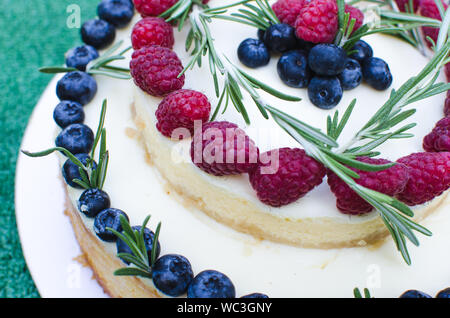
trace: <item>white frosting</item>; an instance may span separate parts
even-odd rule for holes
[[[158,221],[162,222],[161,240],[163,253],[180,253],[190,260],[196,273],[206,269],[215,269],[226,273],[235,283],[238,296],[257,291],[266,293],[273,297],[313,297],[320,296],[339,297],[352,296],[352,289],[357,286],[372,288],[375,297],[396,296],[408,288],[418,288],[433,294],[444,287],[450,276],[448,268],[450,253],[448,248],[450,217],[446,212],[446,205],[423,223],[436,234],[431,238],[420,237],[422,244],[420,248],[409,247],[414,265],[407,267],[390,239],[379,247],[321,250],[297,248],[269,242],[262,242],[221,225],[196,210],[183,205],[168,191],[157,171],[146,163],[144,149],[134,140],[126,136],[126,130],[134,126],[130,110],[134,86],[133,82],[97,77],[99,89],[95,99],[85,107],[87,124],[95,130],[98,123],[101,101],[108,98],[108,108],[105,125],[108,131],[108,147],[111,157],[105,189],[112,199],[112,206],[123,210],[128,214],[133,225],[140,224],[148,213],[153,216],[149,226],[154,229]],[[263,80],[281,91],[302,97],[303,101],[296,103],[285,102],[263,94],[272,105],[317,127],[325,128],[326,116],[338,109],[342,115],[352,98],[359,99],[354,113],[342,137],[343,143],[350,138],[387,99],[389,91],[379,92],[365,85],[344,93],[342,101],[335,109],[328,111],[318,109],[309,102],[305,89],[293,89],[283,85],[276,74],[277,57],[273,57],[269,66],[256,70],[248,70],[254,76]],[[372,45],[375,55],[388,61],[394,78],[392,88],[397,88],[426,64],[427,60],[409,45],[387,36],[372,36],[366,39]],[[380,147],[384,157],[392,160],[412,152],[421,151],[421,140],[442,115],[443,96],[437,96],[410,106],[417,107],[417,112],[410,120],[420,124],[411,131],[417,136],[411,139],[391,141]],[[232,105],[219,119],[237,123],[254,139],[262,151],[281,146],[299,147],[297,143],[280,130],[273,121],[264,120],[250,100],[246,99],[245,104],[253,124],[247,127]],[[361,218],[342,215],[335,209],[335,200],[325,182],[299,201],[280,209],[267,208],[268,212],[287,217],[335,216],[345,222],[358,222]],[[243,39],[256,36],[256,30],[239,24],[217,20],[210,26],[218,47],[236,64],[242,66],[236,58],[236,48]],[[216,100],[207,66],[188,72],[185,87],[203,91],[215,106]],[[212,182],[253,200],[258,200],[245,177],[216,178],[198,171]],[[190,58],[184,51],[185,30],[180,34],[176,33],[176,50],[185,65]],[[129,42],[130,28],[118,32],[117,38]],[[82,191],[69,189],[70,196],[75,203]],[[115,244],[104,243],[111,252],[115,254]],[[211,1],[211,6],[222,4],[227,1]],[[92,221],[84,217],[88,228],[92,228]]]

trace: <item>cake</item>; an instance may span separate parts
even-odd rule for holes
[[[191,138],[174,140],[160,133],[156,112],[163,96],[152,96],[141,88],[137,79],[122,80],[96,76],[95,96],[82,102],[85,117],[81,122],[95,130],[101,115],[105,116],[109,165],[103,187],[112,207],[125,211],[131,225],[140,225],[149,213],[152,217],[148,227],[155,231],[160,220],[162,224],[158,239],[161,244],[160,255],[179,254],[187,258],[196,274],[211,269],[224,273],[235,283],[226,290],[237,289],[233,295],[241,296],[259,292],[275,297],[351,296],[353,288],[359,286],[372,288],[376,296],[387,297],[397,296],[407,289],[417,288],[433,293],[447,286],[442,285],[449,274],[446,265],[450,257],[445,248],[449,236],[444,226],[449,224],[447,191],[424,203],[413,206],[414,221],[421,222],[435,234],[431,238],[420,236],[421,246],[410,250],[412,265],[408,267],[402,260],[378,211],[355,215],[345,214],[336,207],[336,199],[327,182],[323,181],[294,202],[277,207],[263,203],[252,188],[247,174],[216,176],[200,169],[191,159]],[[98,281],[109,295],[116,297],[167,297],[149,278],[113,275],[115,271],[127,265],[117,255],[115,237],[106,239],[94,231],[96,218],[88,214],[79,199],[84,191],[65,184],[67,192],[67,214],[70,218],[79,244]],[[302,101],[285,101],[265,93],[261,94],[267,104],[323,131],[327,131],[327,115],[333,116],[336,110],[343,114],[353,99],[357,99],[354,110],[339,139],[344,145],[390,97],[390,90],[378,91],[365,84],[345,93],[337,106],[329,111],[316,107],[309,99],[307,90],[287,87],[276,74],[277,58],[272,57],[268,65],[257,69],[244,68],[252,76],[285,94],[300,97]],[[250,125],[231,105],[213,120],[237,124],[255,143],[261,153],[277,148],[303,148],[273,120],[264,118],[249,96],[245,95],[243,101],[251,121]],[[443,98],[440,93],[412,105],[417,111],[401,124],[419,123],[409,131],[415,137],[389,140],[377,148],[382,157],[393,162],[411,153],[423,152],[423,139],[442,117]],[[377,56],[388,62],[393,77],[392,88],[396,89],[420,72],[430,59],[409,44],[387,35],[375,34],[365,38]],[[235,50],[244,39],[256,37],[256,28],[225,20],[216,19],[209,25],[215,48],[226,56],[231,64],[243,67]],[[215,93],[210,70],[207,65],[186,71],[183,88],[202,92],[214,107]],[[172,47],[184,66],[193,58],[185,49],[185,40],[190,29],[187,21],[174,38],[161,46]],[[126,26],[116,23],[117,31],[115,38],[105,33],[103,41],[121,43],[120,49],[132,44],[130,34],[142,17],[136,14]],[[116,59],[114,66],[126,68],[133,56],[130,51],[123,52],[124,60]],[[164,11],[154,14],[145,13],[144,1],[133,1],[142,15],[158,15]],[[210,1],[211,8],[233,3],[229,1]],[[83,40],[88,44],[95,45],[85,28]],[[100,106],[106,98],[108,106],[105,114]],[[433,279],[427,273],[431,261],[433,265]],[[61,154],[61,166],[63,170],[67,158]],[[194,6],[192,14],[197,14],[200,7]],[[105,154],[100,144],[96,149]],[[63,90],[59,84],[58,95]],[[110,1],[102,1],[103,7]]]

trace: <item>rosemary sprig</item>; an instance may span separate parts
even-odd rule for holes
[[[76,156],[66,149],[61,147],[55,147],[39,152],[34,153],[24,150],[21,152],[30,157],[43,157],[58,151],[65,154],[71,162],[78,166],[81,179],[74,179],[73,182],[81,186],[82,188],[87,189],[95,188],[102,189],[104,185],[106,177],[109,159],[109,153],[106,147],[106,129],[104,128],[104,124],[107,106],[106,98],[103,102],[97,132],[94,141],[94,143],[90,158],[85,165],[81,161],[76,158]],[[97,168],[94,167],[94,161],[95,149],[100,141],[100,149],[98,159]]]
[[[152,244],[152,251],[149,259],[144,240],[144,231],[150,219],[150,215],[145,218],[140,231],[133,230],[128,221],[122,214],[120,220],[123,231],[120,233],[113,229],[107,227],[107,229],[113,233],[129,247],[132,253],[118,253],[117,256],[122,259],[130,263],[132,266],[121,268],[115,271],[114,274],[118,276],[138,276],[152,279],[152,268],[156,262],[157,250],[161,225],[161,223],[158,224],[155,233]]]
[[[129,69],[121,67],[110,65],[112,62],[125,59],[124,54],[129,51],[132,47],[128,47],[118,53],[115,53],[120,47],[124,42],[121,40],[112,46],[96,59],[92,61],[87,65],[86,69],[86,73],[93,75],[101,75],[110,77],[118,79],[130,79]],[[48,67],[43,67],[39,69],[40,72],[48,74],[65,73],[74,71],[78,71],[77,69],[68,67],[54,66]]]

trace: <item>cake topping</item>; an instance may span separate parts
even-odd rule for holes
[[[241,42],[239,46],[237,51],[239,60],[246,66],[251,68],[255,68],[267,65],[270,60],[270,54],[268,49],[263,41],[249,38]]]
[[[183,65],[175,52],[167,48],[155,45],[151,45],[142,48],[133,52],[132,59],[130,63],[130,71],[136,85],[149,94],[155,96],[163,96],[180,89],[184,86],[185,75],[179,76],[183,69]]]
[[[308,86],[312,73],[308,65],[307,58],[307,52],[303,50],[292,50],[282,55],[279,60],[277,64],[277,71],[280,78],[285,84],[291,87],[304,88]]]
[[[326,172],[325,167],[315,160],[307,155],[303,149],[282,148],[269,151],[260,155],[260,162],[255,170],[250,172],[249,176],[250,182],[258,197],[262,202],[271,206],[278,207],[294,202],[305,195],[315,187],[321,183]]]
[[[191,265],[187,258],[181,255],[173,254],[168,254],[159,258],[155,263],[152,270],[152,275],[154,284],[158,290],[162,291],[165,294],[173,297],[177,297],[186,294],[188,287],[191,283],[194,277]]]
[[[112,44],[114,40],[116,35],[116,31],[114,26],[108,22],[104,20],[98,19],[92,19],[94,20],[89,20],[84,23],[81,28],[81,35],[83,42],[96,48],[97,49],[102,49]]]
[[[96,188],[92,188],[84,191],[81,195],[78,201],[78,210],[88,217],[93,218],[97,216],[100,212],[106,209],[110,208],[111,204],[109,196],[106,192]]]
[[[365,187],[390,196],[394,196],[403,191],[409,178],[408,170],[402,164],[397,164],[381,171],[364,171],[353,168],[349,168],[358,173],[359,177],[355,182]],[[367,213],[373,210],[373,207],[356,193],[343,181],[335,173],[328,172],[328,183],[331,190],[336,196],[336,206],[342,213],[355,215]],[[356,160],[366,163],[389,166],[391,162],[384,159],[377,159],[366,157],[360,157]]]
[[[400,158],[398,162],[407,166],[410,177],[405,189],[396,196],[402,201],[409,205],[415,205],[427,202],[440,195],[450,187],[450,152],[441,152],[429,153],[416,153]]]
[[[86,73],[78,71],[73,71],[65,74],[63,78],[59,80],[57,84],[56,91],[57,95],[60,100],[68,100],[77,102],[83,105],[87,104],[92,100],[95,95],[97,91],[97,84],[93,77]]]
[[[153,253],[153,249],[155,246],[155,257],[158,258],[160,253],[161,247],[159,241],[155,237],[155,233],[146,227],[134,226],[130,229],[135,233],[142,233],[143,242],[145,247],[146,253],[148,258],[151,259]],[[126,242],[119,237],[116,242],[116,246],[118,255],[126,265],[130,264],[130,259],[129,254],[135,257],[139,257],[139,254],[135,254],[132,249],[128,246]],[[113,228],[115,230],[119,232],[118,230]],[[129,255],[123,255],[127,253]]]
[[[229,278],[224,274],[214,270],[206,270],[201,272],[193,279],[192,283],[188,286],[187,297],[190,298],[235,298],[235,288],[233,284]]]
[[[77,123],[83,123],[85,118],[85,114],[82,105],[79,103],[71,101],[61,101],[55,108],[53,114],[54,121],[62,128],[64,128],[72,124]]]
[[[301,10],[308,2],[307,0],[277,0],[272,6],[273,11],[281,22],[295,27],[295,22]]]
[[[433,152],[450,151],[450,117],[446,117],[438,121],[432,131],[428,135],[424,137],[423,142],[423,147],[425,151],[429,152]]]
[[[120,220],[120,216],[126,217],[127,221],[128,219],[126,213],[121,210],[113,208],[109,208],[102,211],[95,217],[94,222],[93,229],[96,235],[102,240],[108,242],[114,242],[117,240],[117,236],[111,230],[119,232],[123,231],[122,230],[122,226]]]
[[[385,61],[379,58],[374,57],[370,57],[365,59],[362,65],[362,72],[364,80],[373,88],[379,90],[384,90],[390,87],[391,83],[392,85],[393,78],[388,65]]]
[[[102,0],[97,7],[97,13],[100,18],[110,23],[116,27],[119,28],[125,27],[132,20],[134,13],[134,6],[131,0]]]
[[[86,71],[86,67],[88,63],[95,59],[99,57],[98,51],[93,47],[89,45],[81,45],[83,46],[78,46],[72,49],[67,53],[66,58],[66,65],[71,68],[75,68],[81,71]]]
[[[194,134],[194,122],[199,121],[202,123],[206,123],[209,119],[211,108],[210,103],[205,95],[199,92],[192,90],[183,89],[171,93],[164,98],[158,107],[155,114],[158,121],[156,125],[157,128],[164,136],[171,137],[174,131],[174,130],[182,128],[188,129],[189,137]],[[173,137],[176,139],[181,139],[185,136],[179,134]]]
[[[137,11],[144,17],[149,16],[158,16],[163,13],[167,10],[171,8],[174,4],[178,2],[177,0],[133,0],[135,6]]]
[[[87,153],[91,150],[94,142],[94,135],[91,129],[87,126],[83,124],[72,124],[67,127],[63,129],[57,137],[55,141],[56,146],[59,147],[64,148],[71,152],[72,154]]]
[[[174,38],[173,29],[171,25],[161,18],[155,17],[147,17],[137,22],[132,31],[131,38],[132,45],[135,50],[151,45],[157,45],[171,49],[174,44]]]

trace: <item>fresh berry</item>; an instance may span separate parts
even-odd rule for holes
[[[88,63],[95,59],[99,57],[98,51],[93,47],[89,45],[83,45],[74,48],[67,53],[66,58],[66,66],[69,67],[75,68],[81,71],[85,71]]]
[[[401,164],[397,164],[385,170],[374,172],[364,171],[351,167],[349,168],[355,172],[361,177],[355,180],[356,183],[366,188],[392,196],[402,192],[405,187],[409,177],[407,168]],[[336,206],[343,214],[357,215],[367,213],[372,211],[373,207],[363,199],[333,172],[328,171],[328,183],[332,192],[336,197]],[[390,161],[383,159],[377,159],[366,157],[360,157],[356,160],[373,165],[381,165],[390,163]]]
[[[303,6],[309,1],[305,0],[278,0],[273,4],[272,8],[274,12],[278,18],[282,23],[288,24],[295,27],[295,22]]]
[[[188,129],[192,136],[194,132],[194,121],[198,120],[204,123],[208,121],[210,114],[211,107],[210,103],[205,95],[199,92],[192,90],[183,89],[171,93],[165,97],[159,105],[156,114],[157,122],[156,127],[164,136],[171,137],[174,130],[178,128],[184,128]],[[174,137],[178,138],[181,136],[176,136]]]
[[[84,191],[81,195],[78,201],[78,210],[88,217],[93,218],[99,214],[102,211],[109,208],[111,204],[109,196],[106,192],[96,188],[92,188]]]
[[[167,10],[175,4],[178,0],[133,0],[135,6],[137,11],[144,17],[149,16],[158,16]]]
[[[399,200],[411,206],[421,204],[427,202],[440,195],[450,187],[450,152],[424,152],[420,153],[414,153],[401,158],[397,161],[407,166],[410,178],[403,192],[399,193],[397,196]]]
[[[81,104],[81,105],[85,105],[91,101],[94,97],[97,91],[97,84],[94,78],[88,74],[83,72],[77,71],[66,73],[58,82],[56,89],[56,94],[60,100],[69,100],[77,102]]]
[[[57,147],[61,147],[66,149],[72,153],[72,154],[87,153],[91,150],[94,142],[94,135],[91,129],[87,126],[83,124],[71,124],[62,130],[56,138],[55,143]]]
[[[151,45],[134,51],[130,65],[130,71],[136,85],[149,94],[155,96],[164,96],[174,91],[181,89],[184,85],[185,78],[184,74],[178,78],[183,69],[183,66],[176,53],[169,49],[155,45]]]
[[[359,62],[353,59],[348,58],[346,62],[344,70],[338,75],[338,77],[341,83],[343,90],[350,90],[360,85],[362,78],[362,70],[360,65]]]
[[[347,59],[347,55],[344,49],[336,45],[332,44],[318,44],[311,49],[308,56],[308,64],[312,71],[319,75],[330,76],[337,75],[343,71],[345,67]]]
[[[336,106],[340,101],[343,95],[343,90],[341,84],[339,80],[336,76],[324,77],[326,76],[316,76],[311,79],[308,88],[308,96],[311,102],[316,106],[323,109],[330,109]]]
[[[120,216],[123,215],[128,221],[129,219],[125,212],[121,211],[120,209],[109,208],[102,211],[95,217],[94,222],[93,229],[97,236],[102,240],[108,242],[114,242],[118,239],[115,234],[106,228],[110,228],[118,232],[122,232],[122,226],[120,220]]]
[[[447,118],[448,117],[450,116],[450,90],[446,92],[448,93],[447,94],[444,105],[444,114]]]
[[[133,28],[131,38],[133,48],[136,50],[146,46],[153,45],[157,45],[165,47],[172,49],[174,42],[174,35],[172,26],[163,19],[158,17],[146,17],[139,21]]]
[[[400,11],[405,12],[411,12],[410,4],[410,0],[395,0],[396,3]],[[416,12],[419,6],[420,0],[413,0],[413,12]],[[408,7],[408,11],[407,9]]]
[[[391,83],[392,85],[393,78],[388,65],[384,60],[374,57],[365,59],[362,65],[362,72],[364,80],[372,87],[377,90],[384,90],[390,87]]]
[[[292,203],[305,195],[315,187],[321,183],[326,172],[324,166],[312,158],[308,156],[304,150],[296,148],[280,148],[282,149],[272,150],[260,155],[260,162],[255,170],[249,174],[249,180],[260,201],[268,205],[275,207],[280,207]]]
[[[206,270],[201,272],[195,277],[191,283],[188,288],[187,295],[188,298],[235,298],[235,288],[232,282],[226,275],[214,270]]]
[[[144,228],[143,232],[145,248],[146,248],[148,258],[151,259],[152,255],[152,250],[154,242],[155,237],[155,233],[148,228]],[[121,253],[134,255],[134,254],[127,244],[119,238],[118,238],[116,242],[116,247],[117,253]],[[156,254],[156,258],[159,256],[161,248],[158,240],[157,245]],[[133,226],[131,230],[140,232],[142,228],[141,226]],[[123,259],[122,260],[124,263],[129,264],[129,262]],[[115,210],[117,209],[108,209],[111,210]],[[114,217],[114,223],[116,220]]]
[[[450,63],[446,63],[444,67],[444,71],[446,78],[447,82],[450,82]]]
[[[309,53],[312,48],[317,44],[314,43],[305,41],[301,39],[297,39],[297,48],[305,51]]]
[[[438,20],[442,20],[439,10],[436,4],[435,0],[421,0],[419,5],[419,9],[420,15]],[[422,27],[422,30],[425,37],[429,37],[436,43],[438,36],[439,32],[439,28],[429,27]],[[448,5],[443,1],[441,1],[445,10],[447,9]],[[432,44],[428,39],[426,42],[431,49]]]
[[[173,297],[177,297],[185,294],[194,277],[190,262],[184,256],[173,254],[165,255],[158,259],[152,269],[152,276],[153,282],[157,289],[161,291],[165,294]]]
[[[193,163],[202,170],[210,174],[217,176],[240,174],[249,172],[256,167],[259,151],[254,142],[246,135],[244,131],[234,124],[225,121],[219,122],[209,122],[203,125],[201,135],[196,133],[191,144],[191,158]],[[220,153],[215,153],[217,149]]]
[[[295,30],[292,26],[282,23],[278,23],[280,24],[275,24],[270,26],[266,31],[264,37],[264,42],[269,50],[276,53],[283,53],[292,49],[296,48],[297,43],[297,39],[295,35]]]
[[[258,293],[251,293],[253,294],[249,294],[241,297],[242,298],[252,298],[256,299],[258,298],[262,299],[269,298],[266,294]]]
[[[409,290],[405,292],[398,298],[432,298],[431,296],[423,292],[416,290]]]
[[[104,20],[119,28],[125,27],[132,19],[134,14],[134,7],[131,0],[102,0],[97,8],[97,13],[100,19]]]
[[[53,114],[54,121],[62,128],[64,128],[72,124],[77,123],[83,123],[85,118],[85,114],[82,105],[76,102],[70,101],[61,101],[55,108]]]
[[[338,29],[338,8],[335,0],[311,0],[308,4],[301,9],[295,23],[296,33],[297,37],[306,41],[316,43],[331,43],[334,39]]]
[[[248,67],[252,68],[256,68],[267,65],[270,60],[270,55],[269,51],[264,42],[256,39],[249,38],[240,43],[237,51],[238,57],[241,62]]]
[[[446,289],[440,291],[436,296],[436,298],[450,298],[450,288],[446,288]]]
[[[312,73],[308,65],[307,58],[307,52],[300,50],[294,50],[283,54],[280,58],[278,62],[277,67],[278,74],[281,80],[287,85],[291,87],[304,88],[308,86]]]
[[[361,64],[368,58],[372,57],[373,55],[373,51],[370,45],[364,41],[362,40],[358,40],[355,44],[351,50],[352,51],[357,51],[352,53],[349,57],[356,60]]]
[[[81,180],[80,172],[79,171],[79,167],[69,159],[67,159],[64,164],[62,168],[62,174],[67,184],[75,188],[80,189],[83,188],[72,180],[76,179]],[[75,157],[84,165],[88,164],[88,159],[90,159],[90,155],[83,153],[79,153],[81,154],[76,154]],[[94,160],[93,165],[93,170],[95,170],[97,166]]]
[[[116,31],[114,26],[108,22],[104,20],[98,19],[92,19],[94,20],[89,20],[84,23],[81,28],[81,35],[83,42],[96,48],[97,49],[102,49],[112,44],[114,40],[116,35]]]
[[[445,117],[437,122],[434,128],[429,134],[424,137],[423,142],[423,147],[425,151],[430,152],[435,152],[450,151],[450,117]]]
[[[349,25],[351,20],[351,19],[355,19],[355,23],[353,28],[352,33],[359,29],[362,26],[364,18],[364,13],[363,15],[362,11],[357,8],[346,4],[345,7],[345,13],[349,13]]]

